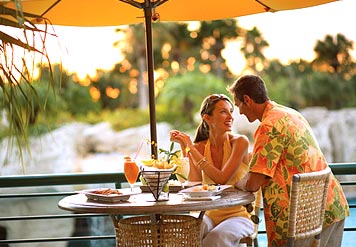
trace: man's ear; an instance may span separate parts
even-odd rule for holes
[[[248,105],[252,103],[252,99],[247,95],[245,95],[243,96],[244,102],[244,103]]]

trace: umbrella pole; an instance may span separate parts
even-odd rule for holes
[[[147,71],[148,75],[148,81],[149,103],[150,120],[151,146],[151,154],[152,158],[156,159],[158,157],[157,152],[157,140],[156,121],[155,98],[154,75],[154,61],[153,57],[152,36],[152,9],[150,6],[146,6],[144,9],[145,22],[146,46]]]

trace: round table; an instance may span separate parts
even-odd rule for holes
[[[127,201],[112,203],[106,203],[88,200],[85,194],[78,194],[66,197],[59,201],[58,206],[62,209],[78,213],[104,213],[111,216],[115,230],[116,236],[117,246],[123,245],[137,247],[137,241],[151,241],[152,245],[149,246],[161,246],[162,240],[169,241],[191,241],[187,246],[200,247],[200,226],[202,218],[206,210],[231,207],[239,205],[245,205],[249,204],[255,200],[255,196],[249,192],[245,192],[234,189],[229,189],[222,192],[221,196],[212,200],[186,200],[182,194],[169,193],[169,201],[153,201],[153,195],[150,193],[139,193],[131,196]],[[179,217],[190,217],[190,222],[194,221],[191,226],[178,228],[187,223],[162,223],[163,217],[171,217],[168,222],[171,222]],[[142,217],[146,217],[148,223],[131,224],[129,229],[125,226],[123,222],[129,220],[134,220]],[[163,233],[169,225],[173,228],[177,228],[182,239],[177,238],[171,231],[164,236]],[[186,216],[179,216],[179,214],[187,214],[193,211],[200,212],[198,217]],[[119,219],[121,215],[150,215],[148,216],[141,216],[123,219]],[[146,229],[140,233],[132,232],[138,228],[142,228],[143,225]],[[149,235],[144,235],[147,231]],[[148,246],[144,244],[138,246]],[[184,230],[185,234],[181,234]]]
[[[141,193],[131,196],[128,201],[113,203],[105,203],[88,200],[84,194],[78,194],[66,197],[59,201],[58,206],[62,209],[82,213],[106,213],[112,215],[149,214],[178,213],[190,211],[204,211],[208,210],[249,204],[255,200],[253,193],[241,191],[235,189],[230,191],[230,189],[222,192],[221,197],[214,200],[195,200],[193,201],[184,199],[182,194],[170,193],[168,201],[152,201],[152,194],[148,193]]]

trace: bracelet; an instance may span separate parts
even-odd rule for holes
[[[204,156],[203,158],[196,163],[196,166],[200,167],[203,162],[204,164],[205,159],[206,160]]]

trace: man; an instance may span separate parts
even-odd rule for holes
[[[318,145],[311,128],[305,118],[295,110],[270,101],[264,81],[259,76],[247,75],[241,77],[229,87],[229,91],[234,97],[235,104],[251,123],[257,119],[261,122],[254,136],[254,146],[251,160],[249,166],[249,173],[241,180],[234,185],[239,189],[254,192],[261,187],[263,194],[265,222],[269,247],[282,246],[286,244],[290,186],[294,174],[323,170],[327,167],[327,162]],[[341,246],[345,218],[349,215],[349,208],[344,194],[340,185],[332,173],[331,175],[325,212],[324,225],[321,237],[321,246],[334,247]],[[299,246],[308,246],[308,240],[301,242]]]

